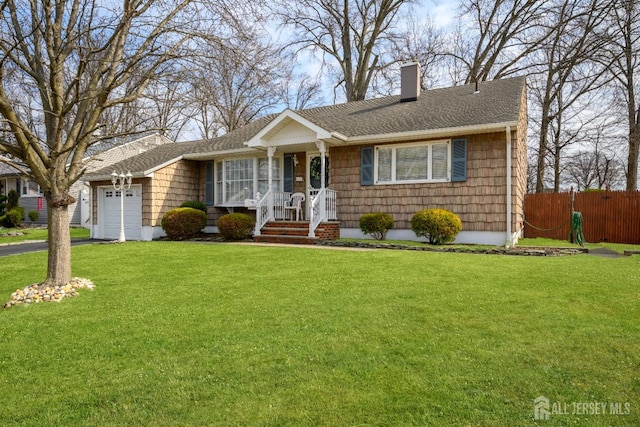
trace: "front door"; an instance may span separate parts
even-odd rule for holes
[[[307,155],[307,192],[306,197],[307,203],[305,203],[306,209],[306,218],[309,218],[311,202],[311,197],[315,196],[321,187],[321,157],[319,153],[312,153]],[[329,188],[329,157],[325,155],[325,188]]]

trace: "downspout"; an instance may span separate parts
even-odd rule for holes
[[[512,213],[512,194],[511,190],[512,184],[512,176],[511,172],[512,166],[511,127],[506,125],[506,198],[506,241],[505,246],[509,247],[513,246],[512,231],[512,223],[511,219]]]

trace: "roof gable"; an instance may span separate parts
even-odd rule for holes
[[[327,139],[331,137],[331,132],[317,125],[310,120],[289,109],[286,109],[266,126],[244,144],[250,147],[255,147],[274,146],[289,145],[314,142],[323,139]]]

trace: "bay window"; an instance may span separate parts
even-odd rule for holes
[[[450,145],[448,141],[439,141],[437,142],[394,145],[376,147],[375,154],[375,182],[379,184],[423,182],[442,182],[450,180]]]
[[[244,206],[244,199],[255,198],[258,192],[263,196],[268,190],[268,158],[255,158],[244,158],[221,160],[215,162],[215,204],[226,206]],[[277,157],[272,157],[272,191],[280,191],[281,183],[281,160]]]

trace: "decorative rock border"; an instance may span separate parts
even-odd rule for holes
[[[17,305],[44,302],[60,302],[63,298],[76,296],[78,293],[78,289],[86,288],[92,290],[96,287],[89,279],[73,277],[70,282],[62,286],[56,286],[41,288],[39,284],[34,284],[17,290],[11,294],[11,300],[2,305],[4,309]]]
[[[315,245],[326,246],[345,247],[360,248],[405,250],[439,252],[447,252],[481,254],[514,255],[521,256],[567,256],[588,253],[588,248],[563,248],[541,247],[527,247],[505,248],[501,247],[483,248],[473,248],[471,245],[470,248],[429,246],[426,242],[424,246],[418,246],[376,242],[369,243],[363,242],[327,241],[316,241]]]

